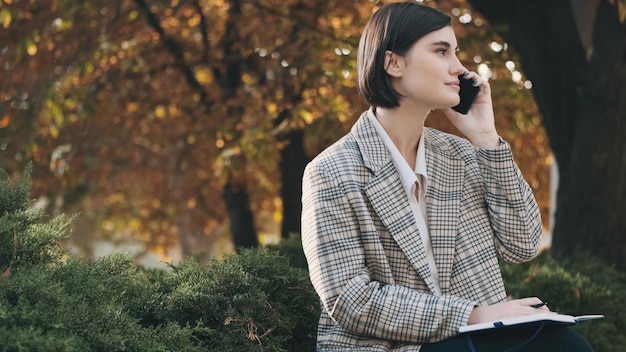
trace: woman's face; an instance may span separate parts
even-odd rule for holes
[[[456,56],[457,46],[456,38],[451,25],[430,33],[419,39],[404,56],[398,58],[396,74],[388,70],[392,78],[392,83],[397,91],[404,96],[400,104],[416,104],[424,106],[430,109],[444,109],[457,105],[459,101],[459,84],[458,75],[466,71]]]

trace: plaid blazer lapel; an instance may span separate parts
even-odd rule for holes
[[[425,250],[419,234],[416,222],[405,193],[398,173],[383,142],[365,114],[372,112],[365,112],[353,127],[352,131],[358,144],[366,166],[372,171],[373,176],[365,187],[365,192],[374,210],[393,238],[430,289],[434,293],[434,283],[427,263]]]
[[[439,276],[440,289],[445,294],[449,287],[451,274],[455,253],[455,246],[458,227],[460,201],[462,196],[464,175],[464,162],[450,151],[449,143],[425,129],[424,133],[428,179],[428,188],[425,196],[426,200],[429,223],[429,229],[434,257]]]

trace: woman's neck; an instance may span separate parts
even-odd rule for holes
[[[425,110],[420,112],[420,109],[410,109],[402,106],[394,109],[382,108],[378,107],[375,111],[375,115],[401,154],[410,165],[414,166],[418,144],[423,132],[425,120],[430,110]]]

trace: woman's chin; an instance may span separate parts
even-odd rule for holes
[[[452,100],[441,104],[437,109],[442,110],[448,109],[458,105],[460,103],[460,99],[458,97],[456,100]]]

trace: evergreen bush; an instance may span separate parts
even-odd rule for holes
[[[544,252],[536,259],[528,263],[518,264],[502,263],[501,267],[508,294],[515,298],[533,296],[537,296],[548,303],[550,309],[560,313],[572,315],[597,314],[604,314],[606,319],[583,322],[572,328],[578,331],[588,339],[596,351],[617,352],[623,351],[626,345],[626,312],[623,308],[626,303],[626,273],[620,272],[596,259],[581,253],[574,255],[568,259],[554,259],[549,252]]]
[[[29,195],[31,184],[30,175],[33,163],[29,163],[25,170],[22,180],[13,184],[5,171],[0,168],[0,273],[7,275],[12,271],[33,265],[50,264],[57,262],[64,253],[58,245],[62,239],[67,238],[67,227],[69,220],[63,217],[58,217],[47,223],[40,223],[44,215],[38,211],[28,211],[29,205]]]
[[[0,311],[0,351],[313,351],[318,310],[318,302],[305,270],[291,267],[287,258],[276,251],[261,249],[243,250],[240,254],[227,256],[221,260],[215,259],[205,268],[192,258],[174,266],[170,271],[148,270],[135,265],[130,255],[119,253],[95,259],[72,258],[61,249],[58,242],[68,237],[67,226],[71,220],[61,215],[44,223],[41,212],[29,210],[30,165],[22,180],[13,184],[5,172],[0,172]]]

